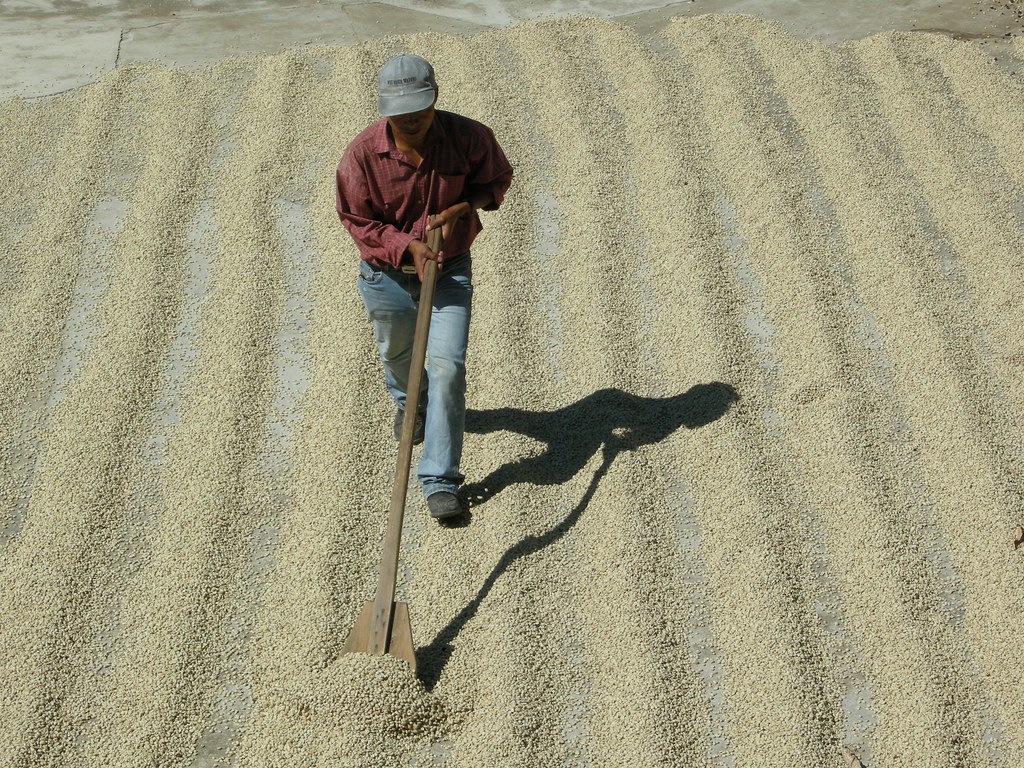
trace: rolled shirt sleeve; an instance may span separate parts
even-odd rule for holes
[[[471,158],[473,169],[466,179],[464,196],[471,194],[487,192],[492,200],[483,210],[497,210],[503,202],[505,195],[511,184],[513,170],[492,131],[487,127],[477,123],[478,128]]]
[[[363,259],[398,267],[409,244],[415,237],[412,233],[399,230],[395,225],[382,221],[380,213],[374,210],[369,189],[368,173],[360,162],[356,152],[351,146],[343,156],[336,173],[336,208],[342,224],[355,242]]]

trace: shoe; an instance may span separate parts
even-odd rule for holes
[[[422,443],[424,438],[424,419],[422,413],[417,413],[414,426],[413,439],[413,444],[418,445]],[[399,408],[396,411],[393,427],[394,436],[396,440],[400,440],[404,415],[404,409]]]
[[[464,510],[461,500],[456,494],[444,491],[440,491],[432,494],[426,498],[430,516],[436,519],[442,519],[456,516],[462,514]]]

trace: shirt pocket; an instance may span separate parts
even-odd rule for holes
[[[470,167],[468,163],[461,162],[461,158],[457,159],[452,158],[446,163],[435,168],[435,182],[439,200],[443,201],[447,205],[451,205],[462,197],[465,191],[467,177],[470,171]]]

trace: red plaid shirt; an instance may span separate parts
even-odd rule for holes
[[[427,135],[418,168],[396,147],[385,118],[366,128],[348,146],[338,166],[336,208],[342,223],[354,240],[363,259],[380,267],[399,267],[409,243],[414,239],[423,240],[428,214],[436,214],[474,194],[486,191],[493,199],[487,210],[498,209],[510,184],[513,171],[491,130],[479,122],[448,112],[437,110]],[[444,247],[446,255],[454,256],[468,250],[482,227],[479,217],[475,214],[456,223]]]

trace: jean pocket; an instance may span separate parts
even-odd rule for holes
[[[374,285],[379,283],[383,278],[383,272],[372,268],[366,261],[361,261],[359,268],[358,279],[368,285]]]

